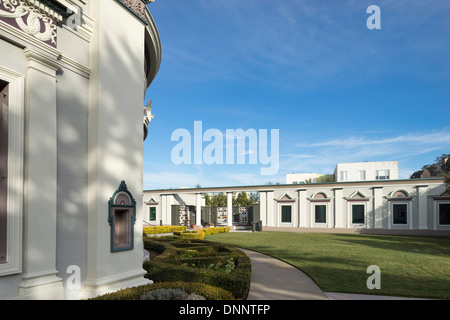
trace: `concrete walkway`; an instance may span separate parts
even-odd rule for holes
[[[239,249],[243,252],[250,258],[252,264],[250,289],[247,300],[425,300],[423,299],[382,296],[324,292],[304,273],[298,269],[278,259],[256,252],[244,249]]]
[[[251,260],[252,266],[250,291],[247,300],[327,300],[327,296],[321,290],[306,274],[290,265],[279,260],[263,254],[252,251],[241,249]]]

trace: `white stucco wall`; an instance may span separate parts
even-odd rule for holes
[[[398,161],[382,161],[378,162],[366,162],[344,163],[338,163],[335,170],[335,181],[360,181],[359,171],[365,171],[365,180],[370,181],[377,180],[377,170],[389,170],[389,179],[394,180],[399,179]],[[346,171],[347,179],[343,180],[339,172]]]
[[[269,186],[274,189],[267,189],[268,186],[253,186],[237,188],[233,191],[260,191],[260,213],[263,226],[278,227],[368,229],[415,230],[450,230],[450,226],[442,226],[436,225],[437,216],[436,203],[450,201],[449,197],[440,199],[446,188],[441,179],[433,179],[429,180],[401,180],[330,183],[323,183],[299,185],[283,185]],[[406,204],[408,212],[407,224],[393,224],[393,204]],[[196,190],[170,190],[172,199],[201,191],[206,192],[229,192],[234,190],[230,187]],[[352,205],[362,205],[364,209],[364,222],[355,224],[352,220]],[[326,205],[326,223],[315,223],[315,205]],[[144,199],[154,198],[157,202],[160,197],[165,198],[169,197],[164,190],[158,191],[144,191]],[[164,224],[171,224],[165,218],[170,212],[170,206],[161,205],[158,209]],[[282,206],[291,206],[291,222],[282,222]],[[407,196],[403,198],[394,198],[394,194],[398,191],[402,192]],[[315,196],[319,194],[324,194],[320,197]]]
[[[0,77],[5,80],[2,69],[22,77],[23,87],[16,107],[23,110],[21,119],[23,126],[11,126],[12,131],[22,128],[20,133],[12,136],[24,151],[23,157],[14,161],[23,165],[23,175],[14,180],[23,187],[23,194],[17,203],[23,204],[18,213],[17,231],[11,229],[15,236],[19,266],[13,272],[1,273],[6,265],[0,265],[0,299],[77,299],[93,296],[125,287],[148,283],[142,265],[143,248],[142,237],[143,214],[142,181],[143,151],[143,103],[147,83],[144,54],[146,25],[117,1],[91,1],[67,0],[67,3],[83,6],[83,25],[74,30],[65,25],[58,26],[57,48],[52,47],[2,21],[0,23],[0,35],[10,42],[0,39]],[[136,202],[136,222],[134,226],[134,250],[115,252],[110,251],[110,226],[108,222],[108,201],[123,179]],[[77,289],[68,288],[67,281],[72,274],[69,266],[76,266],[81,272],[81,287]],[[154,69],[160,64],[156,58]],[[158,49],[159,43],[153,45]]]

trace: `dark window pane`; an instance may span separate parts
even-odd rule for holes
[[[281,209],[282,209],[282,213],[281,222],[290,223],[291,221],[291,211],[292,207],[290,206],[282,206]]]
[[[156,207],[150,207],[150,221],[156,221]]]
[[[352,205],[352,223],[355,224],[363,224],[364,222],[364,205]]]
[[[326,205],[316,205],[315,208],[315,222],[318,223],[326,223]]]
[[[393,207],[393,223],[396,224],[407,224],[407,204],[394,204]]]
[[[450,225],[450,203],[442,204],[443,203],[439,204],[439,224],[442,225]]]

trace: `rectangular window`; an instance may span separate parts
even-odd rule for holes
[[[318,223],[326,223],[326,205],[315,205],[315,222]]]
[[[291,223],[292,207],[292,206],[288,205],[290,206],[281,206],[281,222],[284,223]]]
[[[359,180],[362,181],[366,180],[366,171],[364,170],[360,170],[359,173]]]
[[[390,171],[388,170],[377,170],[377,175],[376,179],[379,180],[385,180],[390,179]]]
[[[440,204],[439,205],[439,225],[450,225],[450,203],[442,203]]]
[[[340,171],[340,181],[347,181],[347,171]]]
[[[7,263],[7,193],[8,189],[7,186],[8,178],[7,180],[8,172],[8,129],[9,89],[8,83],[4,81],[0,80],[0,264]]]
[[[352,205],[352,223],[355,224],[364,224],[365,213],[364,212],[365,210],[364,205]]]
[[[407,224],[407,204],[394,204],[393,207],[393,224]]]
[[[156,207],[150,207],[149,212],[149,217],[150,221],[156,221]]]

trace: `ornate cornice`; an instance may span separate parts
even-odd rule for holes
[[[57,45],[56,41],[57,35],[57,24],[63,21],[67,14],[67,9],[55,1],[45,0],[0,0],[0,20],[18,29],[55,48]]]
[[[131,12],[145,24],[148,24],[146,13],[147,9],[146,5],[152,2],[154,2],[154,0],[115,0],[118,2]]]

